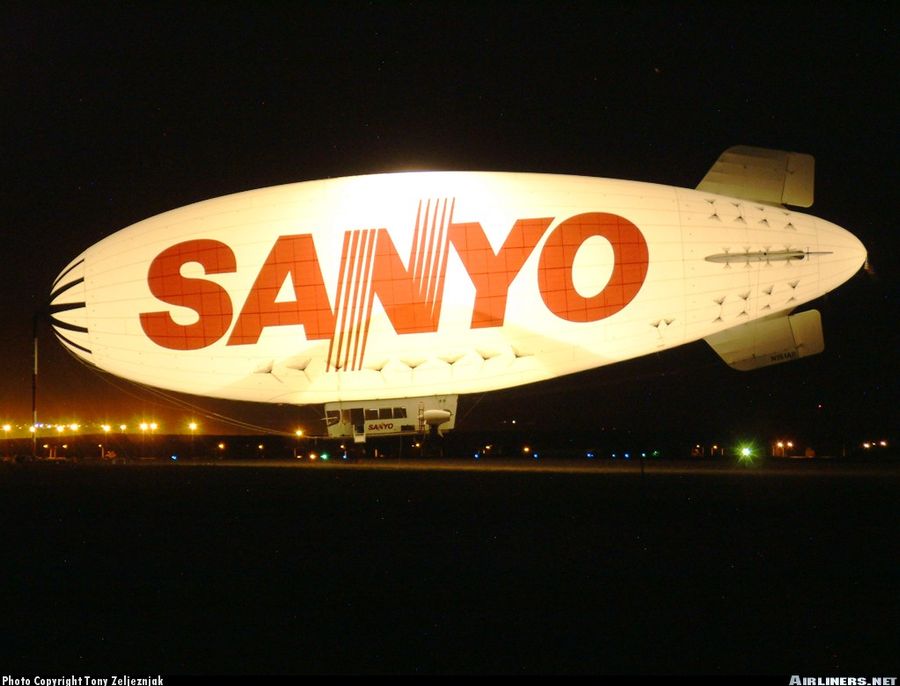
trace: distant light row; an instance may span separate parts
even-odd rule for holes
[[[32,433],[36,430],[55,430],[60,433],[67,430],[72,431],[77,431],[83,428],[79,423],[61,424],[39,423],[37,425],[28,425],[28,431]],[[156,431],[159,427],[158,422],[143,422],[138,425],[138,429],[142,431]],[[102,424],[98,426],[104,433],[108,433],[114,429],[113,425],[109,424]],[[199,424],[195,422],[190,422],[186,427],[193,432],[199,428]],[[2,431],[9,433],[14,427],[10,423],[2,425]],[[128,425],[124,424],[118,424],[117,429],[124,432],[128,429]]]
[[[76,432],[86,427],[78,423],[61,424],[49,423],[38,423],[34,425],[27,425],[28,433],[44,430],[54,430],[58,433],[69,431]],[[105,424],[96,425],[105,433],[109,433],[116,428],[121,432],[127,431],[129,427],[126,423],[115,425]],[[150,431],[155,433],[160,427],[159,423],[155,422],[141,422],[136,428],[142,432]],[[10,423],[4,423],[1,428],[7,435],[14,429],[24,429],[24,425],[14,425]],[[191,421],[185,425],[191,433],[195,433],[200,427],[199,422]],[[293,434],[298,438],[302,438],[305,434],[304,429],[296,429]]]

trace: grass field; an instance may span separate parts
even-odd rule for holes
[[[760,469],[699,469],[693,465],[584,471],[437,470],[137,465],[0,465],[0,548],[3,552],[1,669],[6,673],[114,672],[188,674],[308,673],[897,674],[900,625],[899,465],[825,465],[806,463]]]

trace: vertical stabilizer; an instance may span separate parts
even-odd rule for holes
[[[814,158],[807,154],[746,146],[735,146],[725,150],[697,187],[696,189],[722,195],[773,204],[784,204],[807,208],[813,204],[814,190]]]

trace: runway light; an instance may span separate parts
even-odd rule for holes
[[[745,444],[738,447],[738,455],[740,463],[751,464],[755,456],[755,448],[751,445]]]

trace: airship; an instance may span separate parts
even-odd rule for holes
[[[654,353],[703,339],[731,367],[744,371],[814,355],[824,349],[820,314],[815,309],[794,310],[847,282],[866,261],[866,247],[846,229],[797,209],[813,204],[814,161],[811,155],[737,145],[725,151],[694,190],[629,180],[535,173],[426,171],[367,175],[294,183],[233,194],[174,209],[124,228],[90,247],[64,268],[53,284],[49,307],[54,334],[69,352],[98,369],[138,383],[201,396],[279,404],[324,404],[330,434],[356,437],[417,431],[427,424],[453,428],[458,396],[533,383]]]

